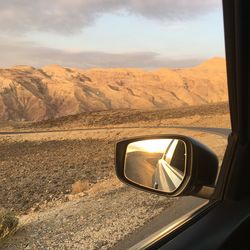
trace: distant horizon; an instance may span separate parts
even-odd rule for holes
[[[102,69],[129,69],[135,69],[146,71],[152,71],[160,69],[177,69],[192,68],[204,63],[205,62],[216,59],[220,59],[225,60],[225,57],[215,56],[214,56],[207,59],[202,60],[196,64],[190,66],[182,67],[177,67],[165,66],[148,68],[136,67],[94,67],[85,67],[87,68],[79,67],[70,67],[62,65],[55,63],[43,65],[41,67],[37,67],[32,65],[22,64],[12,65],[8,67],[0,67],[0,69],[9,69],[21,67],[29,67],[37,69],[43,69],[41,68],[56,66],[64,68],[87,70]]]

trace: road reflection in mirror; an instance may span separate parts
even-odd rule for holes
[[[180,139],[158,139],[144,140],[133,142],[128,145],[126,155],[124,172],[125,170],[125,175],[129,180],[142,186],[157,190],[163,191],[167,193],[175,191],[181,184],[184,178],[186,168],[187,160],[187,148],[185,142]]]

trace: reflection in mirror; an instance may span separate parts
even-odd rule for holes
[[[181,184],[184,178],[186,168],[187,156],[187,148],[185,142],[181,140],[177,139],[152,139],[150,140],[143,140],[134,142],[129,144],[127,148],[125,161],[125,165],[124,169],[126,178],[133,182],[138,184],[149,188],[166,192],[172,192],[176,190]]]

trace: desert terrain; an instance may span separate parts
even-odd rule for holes
[[[192,68],[176,69],[163,68],[154,70],[148,70],[130,68],[126,69],[85,69],[69,68],[65,68],[59,65],[50,65],[39,69],[29,66],[17,66],[6,69],[0,69],[0,121],[39,121],[93,111],[134,109],[145,110],[155,110],[208,104],[227,101],[226,72],[225,59],[221,58],[212,58]]]
[[[217,103],[208,105],[171,109],[145,111],[123,109],[119,110],[96,111],[38,122],[25,121],[21,122],[11,121],[1,123],[0,152],[0,179],[1,185],[0,198],[1,206],[13,211],[19,217],[19,225],[16,232],[2,243],[3,249],[109,249],[114,247],[125,238],[144,227],[150,226],[150,222],[168,208],[174,207],[177,200],[142,192],[134,189],[123,184],[116,178],[114,168],[114,145],[119,140],[136,136],[154,134],[181,134],[191,136],[209,146],[217,154],[221,163],[227,141],[227,137],[216,133],[209,133],[203,128],[230,128],[230,122],[227,103]],[[199,127],[204,129],[193,130],[191,127]]]
[[[46,66],[40,69],[28,66],[17,66],[7,69],[0,69],[0,181],[1,185],[0,196],[0,207],[12,212],[20,219],[16,232],[2,242],[1,246],[6,249],[119,249],[125,240],[135,233],[149,226],[152,221],[168,209],[174,208],[178,198],[172,199],[138,191],[121,183],[116,177],[114,166],[114,149],[117,141],[135,136],[155,134],[181,134],[193,137],[210,147],[217,155],[221,163],[226,145],[230,124],[227,99],[225,59],[221,58],[212,58],[193,68],[177,69],[164,68],[155,70],[129,69],[89,69],[65,68],[58,65]]]

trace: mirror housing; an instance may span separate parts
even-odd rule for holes
[[[189,137],[178,135],[160,135],[156,136],[149,136],[139,137],[121,141],[116,144],[116,160],[115,164],[117,177],[123,182],[141,190],[148,191],[154,193],[171,197],[180,196],[192,195],[196,195],[205,187],[213,188],[215,183],[218,171],[218,160],[216,155],[207,147],[201,143]],[[166,139],[175,140],[177,139],[184,142],[186,146],[186,167],[182,182],[180,184],[175,190],[168,192],[156,189],[131,180],[131,178],[128,178],[125,171],[126,163],[127,150],[129,145],[136,142],[148,140],[155,140],[157,139]]]

